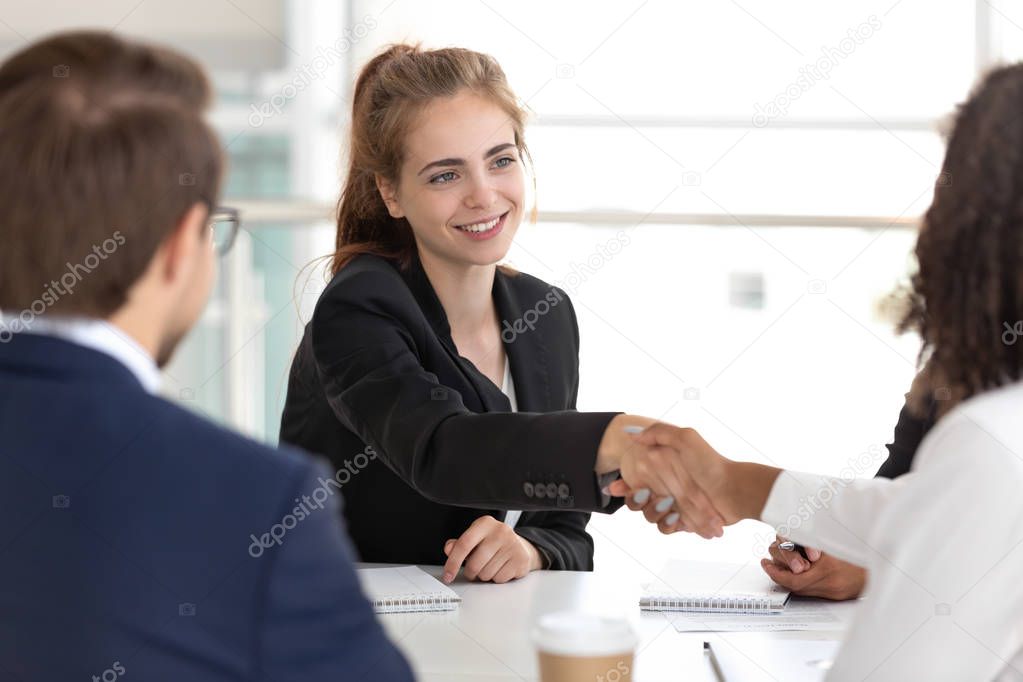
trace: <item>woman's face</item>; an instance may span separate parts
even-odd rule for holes
[[[411,226],[420,252],[458,266],[493,265],[504,258],[521,221],[524,196],[524,174],[515,141],[512,120],[498,105],[465,90],[453,97],[434,100],[420,112],[406,139],[405,158],[396,187],[379,178],[378,185],[392,217],[405,217]]]

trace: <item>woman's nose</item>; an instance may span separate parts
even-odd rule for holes
[[[464,199],[465,205],[470,208],[479,209],[484,209],[493,205],[496,199],[496,192],[490,182],[486,178],[472,182],[469,186],[469,190]]]

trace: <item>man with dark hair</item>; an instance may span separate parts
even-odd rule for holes
[[[340,483],[324,468],[298,452],[268,448],[211,424],[155,395],[161,367],[200,315],[214,280],[216,246],[213,225],[223,164],[216,136],[202,119],[210,88],[200,68],[182,55],[100,33],[68,33],[34,44],[0,65],[0,306],[0,668],[4,680],[127,679],[150,680],[411,680],[409,666],[381,629],[360,589],[338,512]]]

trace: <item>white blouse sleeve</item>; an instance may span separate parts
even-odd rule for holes
[[[799,472],[783,471],[776,480],[761,516],[763,521],[773,526],[778,534],[801,544],[818,548],[843,560],[862,566],[868,566],[872,552],[867,539],[878,516],[914,475],[910,473],[896,479],[863,479],[831,477]]]
[[[844,480],[801,474],[780,475],[762,517],[773,524],[789,524],[788,537],[869,567],[867,590],[828,680],[982,680],[1023,678],[1020,653],[1023,642],[1023,440],[1019,419],[975,410],[950,412],[932,431],[917,454],[913,472],[895,480]]]

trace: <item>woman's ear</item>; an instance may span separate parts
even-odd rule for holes
[[[376,186],[392,218],[403,218],[404,214],[397,200],[397,189],[394,183],[379,174],[375,174],[375,180]]]

